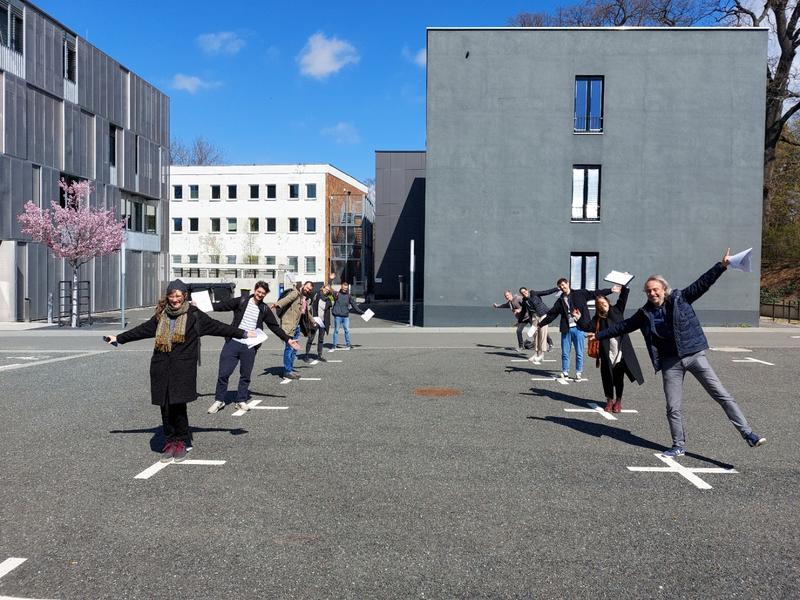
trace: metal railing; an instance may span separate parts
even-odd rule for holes
[[[800,300],[793,302],[790,301],[766,303],[760,303],[760,316],[767,317],[771,317],[774,322],[777,319],[785,319],[790,323],[793,321],[800,321]]]

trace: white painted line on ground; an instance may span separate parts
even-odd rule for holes
[[[738,347],[710,347],[709,350],[713,351],[735,353],[746,353],[753,351],[750,349]]]
[[[800,336],[796,336],[794,335],[792,336],[791,337],[791,338],[796,339],[800,339]]]
[[[321,378],[313,378],[301,376],[301,378],[296,380],[289,379],[283,378],[279,383],[282,385],[288,384],[292,382],[293,381],[321,381]]]
[[[530,379],[532,380],[530,381],[554,381],[557,379],[554,377],[547,377],[541,378],[535,377]]]
[[[639,472],[660,472],[677,473],[689,481],[699,489],[712,489],[712,486],[696,475],[696,473],[733,474],[738,473],[735,469],[713,468],[689,468],[685,467],[679,463],[673,458],[664,456],[657,452],[654,456],[669,466],[665,467],[627,467],[628,471]]]
[[[319,360],[315,359],[316,360],[312,360],[309,364],[309,366],[314,366],[318,364],[319,364]]]
[[[344,361],[340,360],[333,360],[329,359],[325,361],[329,363],[341,363]]]
[[[32,356],[10,356],[7,358],[17,360],[43,360],[49,358],[49,356],[34,357]]]
[[[254,399],[247,403],[247,406],[252,409],[253,408],[257,407],[257,405],[262,401],[259,399]],[[239,416],[243,416],[247,411],[239,409],[232,413],[231,417],[232,416],[238,417]]]
[[[253,408],[259,410],[288,410],[289,408],[290,407],[282,406],[255,406],[251,408]]]
[[[609,420],[618,420],[614,414],[608,412],[602,407],[595,403],[591,402],[587,405],[591,408],[581,409],[564,409],[565,412],[594,412],[598,413],[606,419]],[[625,409],[620,411],[620,413],[639,413],[635,410],[631,410]]]
[[[764,361],[750,357],[743,359],[732,359],[732,362],[741,363],[755,363],[764,364],[770,366],[775,366],[774,363]]]
[[[169,462],[158,462],[152,465],[134,477],[136,479],[148,479],[165,468],[171,465],[207,465],[216,466],[223,465],[227,462],[224,460],[187,459],[177,463],[173,461]]]
[[[38,367],[44,364],[52,363],[93,356],[110,352],[107,350],[99,351],[86,352],[72,356],[42,360],[35,362],[31,362],[24,364],[18,364],[6,365],[0,368],[0,370],[10,370],[24,368],[33,366]]]
[[[0,578],[1,578],[17,567],[24,563],[27,559],[23,558],[19,558],[11,557],[3,561],[0,565]]]
[[[569,385],[569,381],[567,379],[563,378],[554,378],[559,384],[564,385]]]
[[[529,362],[529,360],[527,359],[511,359],[510,362]]]

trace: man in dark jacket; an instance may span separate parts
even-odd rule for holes
[[[239,410],[248,411],[249,385],[256,355],[260,344],[252,347],[237,339],[227,338],[219,358],[218,377],[215,394],[215,400],[206,412],[213,414],[224,408],[229,378],[239,363],[240,375],[235,406]],[[263,281],[255,283],[253,295],[236,297],[212,304],[214,312],[233,311],[232,325],[248,331],[263,329],[264,323],[278,338],[298,349],[300,344],[288,336],[280,326],[276,317],[264,300],[269,291],[269,285]]]
[[[577,325],[576,311],[583,315],[589,315],[588,301],[594,298],[595,294],[606,296],[620,291],[621,286],[617,285],[610,289],[591,291],[584,289],[571,289],[569,283],[564,277],[557,281],[557,287],[562,293],[553,306],[543,318],[538,321],[540,327],[548,324],[560,316],[560,324],[562,359],[561,378],[565,379],[569,376],[571,346],[575,345],[576,365],[576,380],[581,381],[584,359],[585,336]]]
[[[319,318],[323,323],[323,328],[316,324],[316,327],[309,332],[306,344],[305,355],[307,361],[314,341],[315,336],[317,336],[317,353],[316,360],[323,362],[327,362],[322,353],[323,353],[324,336],[329,330],[330,324],[331,310],[333,303],[333,299],[330,286],[326,283],[321,288],[313,297],[309,309],[311,312],[312,317]]]
[[[766,439],[753,432],[735,400],[722,385],[706,357],[705,352],[709,346],[699,321],[691,305],[704,294],[725,271],[729,263],[730,253],[729,249],[720,261],[684,290],[672,290],[665,279],[659,275],[650,276],[643,287],[649,301],[631,317],[595,335],[598,340],[614,337],[640,329],[644,337],[651,360],[656,372],[662,371],[663,385],[666,399],[667,415],[672,437],[672,448],[662,454],[672,458],[684,455],[685,434],[682,413],[683,383],[686,372],[692,373],[709,395],[720,404],[730,421],[752,448],[766,443]]]
[[[348,350],[352,349],[349,331],[349,313],[351,309],[360,315],[365,313],[356,304],[349,291],[349,283],[344,280],[341,284],[340,289],[335,295],[332,309],[332,313],[334,317],[334,329],[331,352],[335,351],[337,344],[338,330],[340,326],[343,327],[346,347],[343,349]]]

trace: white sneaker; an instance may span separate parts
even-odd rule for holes
[[[582,374],[581,372],[576,372],[575,381],[583,381]]]
[[[560,375],[560,378],[563,379],[568,379],[568,372],[564,372],[562,371]]]
[[[236,402],[235,404],[235,408],[242,411],[246,412],[250,410],[250,409],[249,405],[245,402]]]
[[[214,401],[210,407],[208,408],[207,413],[211,414],[215,414],[221,410],[225,407],[225,403],[221,401]]]
[[[535,354],[528,358],[528,361],[534,364],[535,365],[539,365],[541,364],[541,360],[538,355]]]
[[[335,348],[331,348],[327,351],[330,353],[333,353],[334,352],[336,348],[334,347]]]

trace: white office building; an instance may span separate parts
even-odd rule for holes
[[[294,276],[299,280],[324,281],[331,268],[331,216],[340,196],[366,196],[367,186],[329,164],[284,165],[172,166],[170,170],[170,256],[172,275],[188,282],[233,282],[239,290],[250,290],[256,281],[265,280],[271,285],[270,299],[277,296],[279,286]]]

